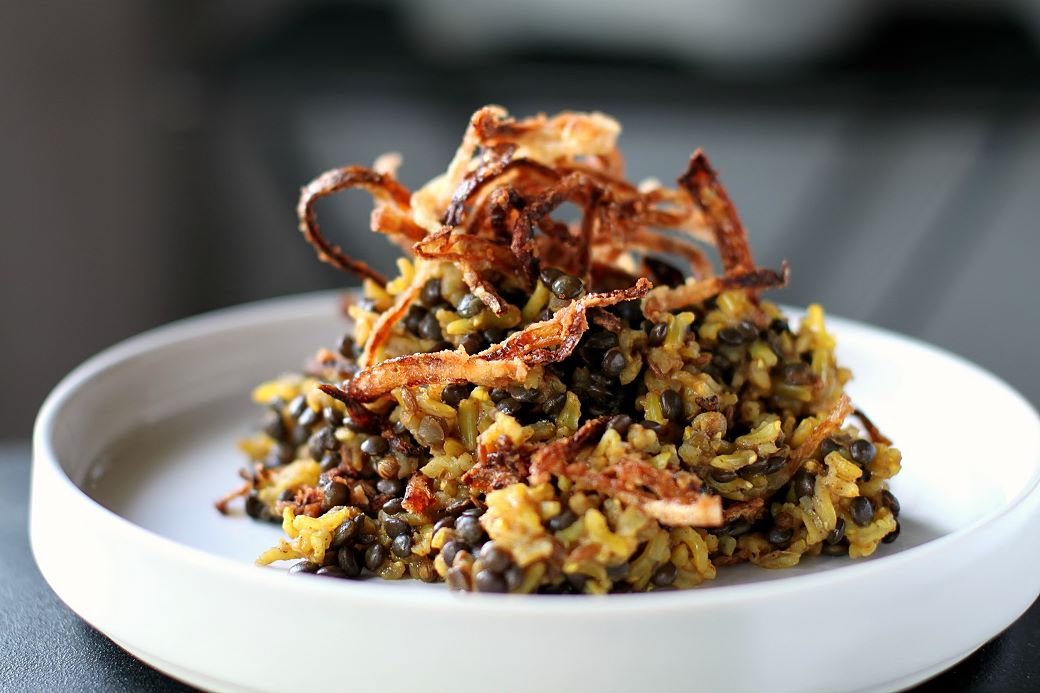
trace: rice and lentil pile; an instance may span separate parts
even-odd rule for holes
[[[821,307],[812,305],[796,330],[759,292],[787,283],[787,268],[776,271],[755,267],[737,213],[703,153],[696,152],[674,190],[649,180],[636,187],[623,179],[616,121],[601,114],[566,113],[514,121],[501,108],[487,107],[475,113],[449,169],[413,194],[394,178],[399,157],[386,155],[371,168],[349,167],[328,172],[303,189],[299,210],[302,231],[323,261],[364,278],[363,295],[345,307],[354,324],[334,350],[321,349],[303,372],[264,382],[252,395],[267,411],[262,430],[240,444],[251,460],[242,488],[217,503],[222,512],[235,496],[244,496],[246,513],[259,520],[280,522],[287,536],[257,562],[295,561],[290,571],[354,579],[370,576],[446,582],[452,589],[520,593],[609,593],[693,587],[715,576],[717,568],[746,561],[769,569],[796,565],[807,555],[866,557],[899,534],[899,505],[886,483],[900,468],[900,453],[843,394],[851,373],[837,364]],[[325,239],[314,213],[316,200],[354,186],[375,197],[372,226],[406,251],[390,281]],[[578,207],[582,217],[569,225],[552,216],[564,202]],[[717,273],[704,248],[716,247],[723,269]],[[845,422],[856,415],[864,432]]]

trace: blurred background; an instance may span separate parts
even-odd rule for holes
[[[1040,402],[1040,370],[1036,366],[1040,241],[1040,1],[759,0],[616,3],[537,1],[420,0],[371,2],[110,0],[104,3],[5,3],[0,12],[0,209],[3,213],[0,271],[0,438],[25,437],[45,393],[77,362],[122,338],[177,318],[245,301],[348,284],[349,280],[317,262],[294,228],[298,187],[327,167],[369,162],[386,150],[404,154],[403,182],[414,187],[445,167],[474,108],[499,102],[517,115],[564,109],[600,109],[620,118],[630,176],[672,180],[698,145],[708,152],[740,209],[760,264],[792,263],[792,284],[779,298],[794,305],[822,299],[829,311],[909,333],[959,353],[1002,375],[1035,403]],[[395,251],[367,230],[369,200],[350,192],[322,205],[323,226],[352,252],[386,271]]]

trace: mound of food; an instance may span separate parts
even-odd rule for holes
[[[837,364],[820,307],[811,305],[796,330],[759,292],[786,284],[788,271],[757,268],[735,208],[703,153],[696,152],[673,190],[654,181],[627,183],[616,141],[621,127],[606,115],[573,113],[514,120],[498,107],[477,111],[448,170],[413,194],[394,178],[400,158],[385,155],[372,168],[348,167],[324,173],[303,189],[299,205],[300,229],[324,262],[364,278],[363,295],[345,300],[354,327],[333,350],[322,349],[302,373],[277,378],[255,389],[254,400],[269,409],[263,430],[241,444],[252,460],[241,488],[217,503],[221,511],[238,495],[253,518],[281,522],[287,537],[259,557],[258,564],[296,560],[290,571],[355,579],[370,575],[447,582],[452,589],[518,593],[608,593],[692,587],[715,576],[717,567],[748,561],[768,569],[796,565],[805,555],[867,556],[899,534],[898,503],[885,482],[900,470],[900,454],[842,392],[851,373]],[[326,239],[314,213],[317,200],[347,188],[364,188],[376,200],[370,225],[402,248],[398,277],[388,280]],[[561,220],[564,204],[579,218]],[[845,422],[856,414],[865,433]],[[708,258],[716,248],[722,271]]]

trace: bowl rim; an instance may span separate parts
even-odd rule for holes
[[[98,503],[70,478],[58,458],[54,443],[56,425],[69,399],[99,376],[136,356],[219,332],[245,328],[264,322],[328,314],[344,290],[327,290],[266,299],[220,309],[168,323],[120,341],[82,362],[57,384],[41,406],[33,429],[32,484],[34,490],[44,473],[83,503],[79,511],[94,513],[111,528],[173,562],[186,563],[239,580],[245,580],[292,597],[296,590],[323,593],[329,598],[360,598],[414,608],[436,608],[449,602],[453,608],[482,612],[536,615],[545,611],[574,614],[616,614],[636,610],[645,612],[703,608],[787,596],[814,590],[824,584],[842,584],[928,560],[948,547],[986,531],[1033,496],[1040,503],[1040,446],[1028,453],[1035,457],[1033,471],[1017,495],[963,527],[898,553],[855,562],[830,570],[759,582],[644,594],[614,594],[598,599],[583,595],[507,595],[451,592],[445,589],[395,589],[378,581],[284,580],[283,570],[258,570],[256,566],[187,545],[138,525]],[[946,359],[1005,391],[1031,418],[1037,437],[1040,441],[1040,414],[1025,397],[1000,377],[946,349],[891,330],[828,314],[828,323],[865,330]],[[35,491],[30,502],[30,537],[34,557],[38,554],[32,518],[35,512]],[[786,313],[800,316],[804,309],[782,306]]]

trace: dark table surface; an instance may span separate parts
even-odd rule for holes
[[[0,443],[0,507],[9,521],[0,524],[0,545],[6,547],[0,565],[0,691],[185,691],[192,690],[133,658],[69,610],[46,585],[33,560],[28,543],[27,527],[30,466],[30,446],[27,442]],[[914,690],[916,691],[1029,692],[1040,691],[1040,600],[1012,626],[959,665]]]

